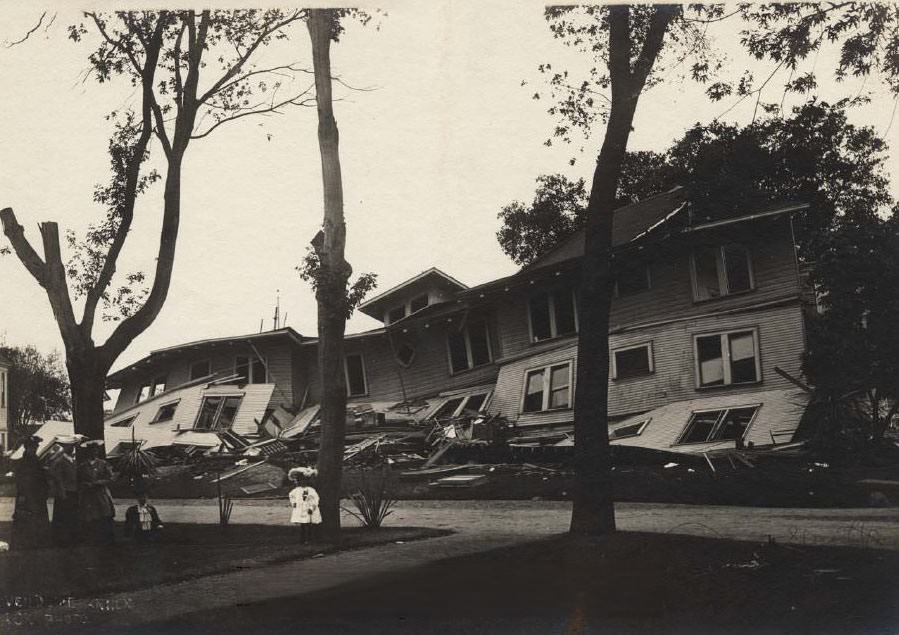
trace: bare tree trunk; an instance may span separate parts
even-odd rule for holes
[[[324,201],[323,241],[315,244],[320,266],[317,278],[316,296],[318,308],[318,359],[322,394],[320,415],[322,434],[317,464],[324,536],[331,539],[336,538],[340,528],[340,501],[347,398],[343,365],[343,342],[346,320],[346,291],[351,269],[344,257],[346,237],[341,174],[338,145],[339,135],[333,113],[330,59],[331,28],[337,18],[331,9],[310,9],[307,24],[312,43],[313,62],[319,123],[318,134],[321,157]]]
[[[574,424],[575,446],[575,482],[570,533],[582,535],[601,535],[615,531],[610,448],[608,434],[609,318],[612,285],[610,261],[611,240],[616,191],[639,97],[661,48],[667,27],[679,8],[671,5],[658,5],[651,19],[639,55],[633,55],[630,8],[624,5],[609,7],[609,65],[612,101],[606,133],[597,162],[587,209],[587,221],[585,229],[585,252],[581,273],[580,311]]]

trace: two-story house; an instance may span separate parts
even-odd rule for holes
[[[809,399],[784,376],[799,376],[805,339],[792,217],[805,206],[786,204],[718,220],[694,218],[683,190],[679,188],[616,211],[613,226],[613,267],[616,281],[610,319],[610,434],[614,442],[690,453],[745,443],[764,445],[791,440]],[[390,411],[400,404],[416,404],[414,418],[445,417],[472,410],[499,414],[522,428],[571,427],[576,383],[579,269],[584,247],[583,234],[577,234],[516,274],[470,288],[434,267],[366,301],[359,310],[383,322],[383,327],[346,336],[344,368],[350,408]],[[318,403],[317,341],[287,328],[250,335],[193,342],[160,350],[109,376],[109,387],[121,389],[117,405],[107,421],[109,442],[143,437],[151,445],[175,442],[214,445],[219,431],[229,429],[251,437],[274,416],[282,429],[301,419],[308,422]]]

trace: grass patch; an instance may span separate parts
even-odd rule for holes
[[[41,595],[45,604],[68,597],[84,598],[125,591],[283,561],[307,558],[323,553],[330,553],[397,541],[410,541],[444,535],[452,532],[422,528],[389,527],[373,530],[360,527],[342,529],[340,544],[300,544],[297,527],[241,524],[222,528],[218,525],[166,523],[163,542],[150,545],[139,545],[123,541],[111,547],[84,547],[0,553],[0,595],[5,598]],[[0,536],[9,537],[10,523],[0,523]],[[0,605],[0,612],[11,610],[7,601]]]
[[[414,633],[474,632],[643,633],[892,633],[899,622],[899,601],[894,582],[899,571],[899,553],[845,548],[803,548],[664,534],[621,533],[591,542],[563,537],[481,554],[437,562],[406,573],[381,576],[321,593],[182,617],[169,625],[191,630],[291,632]]]

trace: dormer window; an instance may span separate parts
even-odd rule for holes
[[[235,374],[238,375],[242,383],[259,384],[266,383],[267,379],[266,365],[265,360],[256,357],[250,358],[243,356],[238,356],[235,362]]]
[[[392,324],[404,318],[407,314],[405,305],[401,305],[392,309],[388,313],[388,324]]]
[[[487,364],[492,360],[492,352],[490,347],[487,323],[482,320],[469,321],[462,330],[450,333],[448,340],[451,373],[459,372]]]
[[[695,249],[692,256],[692,272],[694,299],[698,301],[707,300],[748,291],[754,289],[754,281],[749,250],[740,245],[730,244],[722,246],[700,246]]]
[[[414,313],[428,306],[429,304],[429,297],[427,294],[423,294],[423,295],[413,298],[410,305],[411,313]]]

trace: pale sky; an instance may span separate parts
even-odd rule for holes
[[[379,292],[434,265],[471,286],[515,271],[495,239],[500,208],[514,199],[531,201],[538,174],[561,172],[573,177],[589,176],[592,158],[582,154],[574,167],[568,166],[573,147],[543,145],[555,122],[545,111],[548,104],[530,97],[544,86],[535,68],[542,62],[572,63],[572,55],[551,37],[538,2],[383,1],[388,15],[377,17],[378,28],[352,26],[332,50],[333,70],[350,85],[373,89],[362,92],[341,91],[335,111],[338,122],[348,230],[348,258],[357,272],[371,271],[379,274]],[[158,348],[199,339],[257,332],[262,318],[269,329],[277,290],[289,325],[305,335],[316,335],[315,300],[294,270],[321,221],[321,181],[314,109],[297,109],[277,117],[236,122],[191,145],[184,166],[181,227],[173,281],[166,305],[155,323],[133,343],[115,366],[120,367]],[[136,99],[129,86],[82,81],[90,46],[67,41],[64,27],[79,20],[78,13],[59,4],[55,24],[13,49],[0,45],[0,76],[5,87],[0,106],[0,207],[12,206],[31,240],[38,242],[37,222],[56,219],[64,229],[80,230],[104,211],[90,200],[94,185],[108,180],[106,145],[110,128],[103,115]],[[687,81],[654,89],[642,96],[629,149],[663,150],[695,122],[710,122],[730,104],[709,104],[700,87]],[[11,345],[34,344],[45,351],[63,348],[45,296],[14,255],[0,258],[0,339]],[[152,268],[161,214],[160,185],[142,200],[120,270]],[[890,126],[894,101],[881,89],[871,105],[853,113],[854,122],[872,126],[899,148],[899,123]],[[17,39],[35,23],[42,10],[9,0],[0,0],[0,43]],[[859,81],[836,86],[829,81],[832,60],[824,52],[816,62],[823,97],[833,100],[863,88]],[[719,42],[737,75],[748,62],[734,42],[735,24],[719,30]],[[308,35],[300,24],[283,54],[310,67]],[[753,113],[749,101],[727,114],[726,120],[747,124]],[[375,321],[359,314],[350,321],[349,332],[378,327]],[[109,327],[101,324],[96,339],[103,341]],[[601,134],[595,134],[589,147],[599,148]]]

